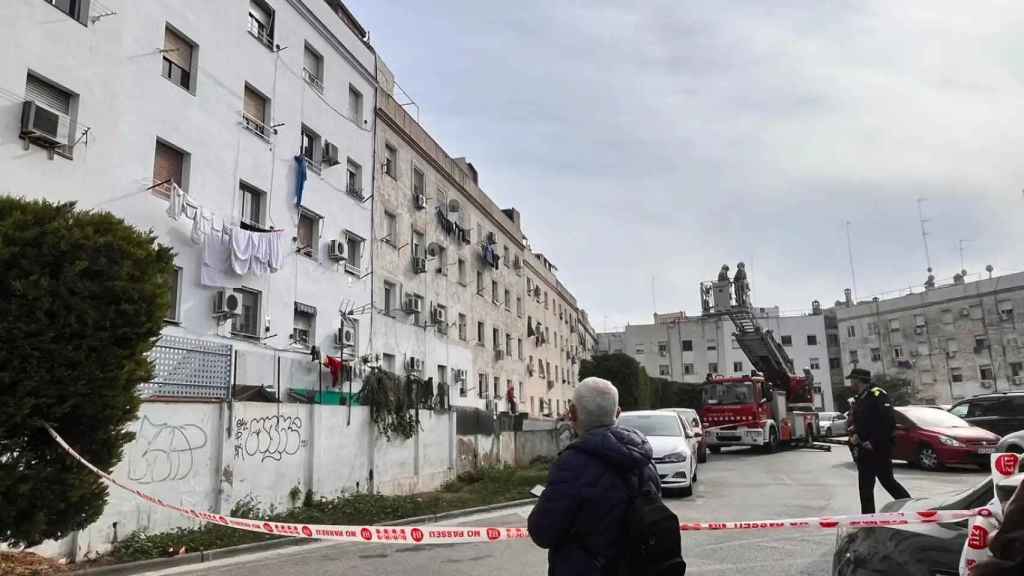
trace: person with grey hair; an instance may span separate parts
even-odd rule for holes
[[[548,550],[549,576],[590,576],[632,573],[626,565],[627,517],[638,500],[660,504],[660,483],[652,458],[652,449],[644,436],[637,431],[614,425],[620,413],[618,391],[610,381],[590,376],[576,386],[569,416],[579,438],[563,450],[550,469],[548,483],[528,519],[529,534],[537,545]]]

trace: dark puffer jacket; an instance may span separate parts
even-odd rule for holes
[[[604,427],[592,430],[564,450],[550,469],[548,484],[529,518],[528,525],[531,538],[538,546],[548,549],[549,576],[596,576],[610,573],[622,548],[624,518],[631,494],[639,487],[653,494],[660,493],[660,481],[651,459],[652,449],[643,435],[630,428]],[[632,487],[627,486],[626,481],[632,482]]]

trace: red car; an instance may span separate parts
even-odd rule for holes
[[[989,465],[989,455],[994,452],[1000,439],[998,435],[973,425],[950,413],[933,407],[906,406],[895,408],[896,431],[893,459],[903,460],[927,470],[937,470],[946,465],[975,465],[987,470]]]

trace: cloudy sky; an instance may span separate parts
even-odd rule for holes
[[[652,309],[698,311],[697,282],[713,277],[722,263],[747,262],[757,304],[807,310],[813,298],[831,304],[851,282],[844,221],[850,222],[859,298],[923,283],[926,273],[916,199],[923,196],[932,262],[939,278],[950,278],[960,267],[959,242],[964,239],[968,272],[981,272],[990,262],[1002,273],[1021,270],[1024,213],[1024,5],[1019,2],[760,1],[696,2],[678,0],[624,1],[524,0],[510,4],[473,0],[348,0],[353,11],[370,32],[375,47],[419,105],[422,122],[453,156],[466,155],[480,171],[481,185],[499,205],[519,208],[530,243],[550,257],[599,330],[650,320]]]

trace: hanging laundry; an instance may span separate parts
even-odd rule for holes
[[[304,184],[307,178],[307,171],[305,158],[301,155],[294,156],[296,163],[296,205],[300,206],[302,202]]]
[[[194,216],[192,229],[190,237],[192,242],[197,245],[203,245],[207,236],[211,231],[213,224],[213,215],[201,207],[196,207]]]
[[[170,184],[170,193],[167,214],[170,219],[174,221],[179,220],[184,210],[185,204],[186,194],[177,184],[172,181]]]
[[[230,226],[230,257],[231,267],[235,273],[243,275],[249,272],[254,251],[255,240],[252,232],[234,226]]]
[[[271,232],[269,251],[268,265],[270,272],[274,273],[282,268],[284,251],[282,249],[282,243],[284,239],[284,230],[279,229]]]
[[[223,231],[212,231],[207,235],[203,247],[203,255],[201,267],[201,285],[211,287],[230,287],[238,285],[239,277],[232,271],[230,262],[231,256],[230,237]]]
[[[343,367],[343,362],[341,358],[328,355],[324,357],[323,365],[328,368],[331,374],[332,382],[332,386],[338,386]]]

